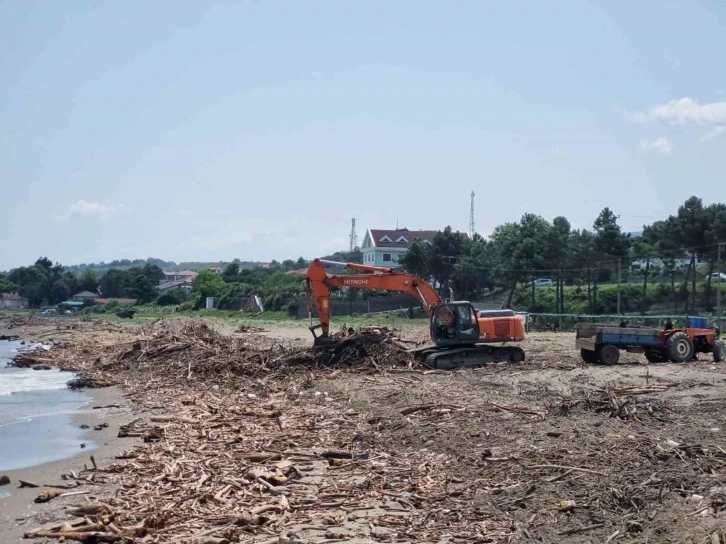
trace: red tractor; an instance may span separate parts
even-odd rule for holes
[[[715,362],[723,362],[726,358],[726,348],[720,338],[718,329],[704,328],[687,328],[683,329],[667,329],[658,331],[658,343],[654,348],[646,349],[645,353],[646,359],[650,362],[685,362],[696,360],[698,353],[712,353]]]

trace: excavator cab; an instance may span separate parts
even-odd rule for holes
[[[474,307],[468,302],[451,302],[438,305],[434,308],[431,323],[431,336],[434,343],[439,347],[462,345],[472,345],[477,343],[480,334],[479,325]]]

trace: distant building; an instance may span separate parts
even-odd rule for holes
[[[410,245],[416,238],[431,245],[435,235],[440,231],[430,230],[424,230],[412,231],[405,228],[392,230],[378,229],[368,229],[364,237],[361,249],[363,256],[363,264],[396,268],[400,266],[399,259],[407,252]],[[468,233],[458,233],[462,237],[469,238]]]
[[[23,309],[28,308],[28,299],[21,296],[17,294],[11,293],[0,293],[0,308],[9,309]]]
[[[212,266],[208,268],[210,269],[209,270],[214,272],[220,274],[224,271],[223,270],[221,267],[216,266]]]
[[[181,271],[164,271],[165,279],[160,283],[181,281],[186,281],[191,282],[199,273],[189,270],[183,270]]]
[[[157,287],[158,291],[163,293],[171,289],[180,288],[188,291],[192,291],[192,281],[180,280],[182,281],[168,281],[160,283]]]
[[[73,295],[71,300],[77,301],[84,302],[88,300],[94,301],[95,299],[99,298],[99,294],[88,291],[83,291]]]

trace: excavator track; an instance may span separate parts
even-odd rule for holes
[[[435,369],[448,370],[463,368],[476,368],[493,363],[517,363],[525,360],[525,354],[522,348],[514,346],[503,346],[480,345],[454,348],[427,349],[419,352],[415,355],[428,366]]]

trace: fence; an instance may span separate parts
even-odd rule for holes
[[[595,322],[605,324],[618,325],[625,320],[631,326],[648,326],[661,329],[669,318],[675,326],[690,326],[691,319],[699,316],[675,315],[671,314],[655,315],[610,315],[576,314],[530,313],[524,315],[527,326],[527,331],[543,331],[547,330],[560,331],[569,331],[574,330],[577,323],[584,322]],[[726,325],[726,318],[706,317],[707,326],[716,327],[722,331]]]
[[[394,294],[387,296],[371,297],[366,300],[352,300],[341,298],[330,298],[329,305],[330,311],[332,316],[362,314],[374,313],[397,310],[415,311],[421,308],[420,304],[413,296],[402,294]],[[302,300],[294,301],[289,307],[290,315],[298,319],[308,318],[308,309],[306,300]],[[315,307],[313,309],[313,316],[317,318],[317,311]]]

